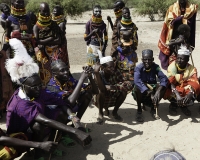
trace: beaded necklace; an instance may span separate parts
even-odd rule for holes
[[[61,24],[59,23],[64,22],[65,19],[64,15],[62,15],[56,16],[52,15],[52,20],[56,22],[57,24]]]
[[[46,16],[48,17],[42,16],[39,12],[38,17],[38,19],[36,23],[36,25],[40,28],[44,28],[50,26],[52,21],[51,20],[51,16]]]
[[[100,17],[96,17],[93,15],[91,19],[93,23],[102,23],[102,16]]]
[[[181,69],[178,65],[177,63],[176,65],[177,69],[180,71],[185,71],[186,70],[186,66],[184,69]]]
[[[15,16],[25,16],[26,14],[26,9],[25,8],[21,9],[18,9],[13,6],[11,6],[11,14]]]
[[[121,9],[116,12],[114,12],[117,19],[118,18],[122,16],[122,10]]]
[[[133,23],[131,18],[127,19],[123,17],[122,16],[121,23],[125,25],[129,25]]]

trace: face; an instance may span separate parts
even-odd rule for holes
[[[93,15],[96,17],[101,17],[101,8],[97,7],[93,9]]]
[[[40,78],[39,75],[35,75],[31,77],[26,80],[22,86],[24,89],[26,93],[29,98],[35,98],[39,97],[41,89],[42,89],[42,83]]]
[[[12,3],[13,6],[18,9],[24,9],[25,7],[24,0],[13,0]]]
[[[178,66],[182,69],[184,69],[186,66],[189,60],[189,57],[185,55],[178,55],[180,54],[177,55],[176,64],[178,64]]]
[[[104,72],[107,74],[114,74],[115,67],[114,66],[114,62],[113,61],[111,62],[105,63],[108,65],[104,68]]]
[[[40,14],[45,17],[51,16],[50,15],[50,10],[48,4],[44,3],[40,5]]]
[[[179,5],[182,12],[184,12],[186,7],[186,5],[188,1],[189,0],[179,0]]]
[[[54,16],[58,16],[63,14],[61,10],[61,8],[54,8],[52,13]]]
[[[150,69],[153,63],[154,59],[151,54],[144,54],[142,57],[142,61],[144,65],[145,69]]]
[[[122,12],[122,16],[127,19],[131,18],[130,17],[130,13],[129,9],[123,9]]]
[[[54,74],[57,79],[63,81],[68,81],[69,79],[69,71],[70,73],[68,66],[63,63],[60,63],[56,65],[55,69],[53,69]]]
[[[4,6],[3,11],[5,15],[9,16],[10,14],[10,8],[8,6]]]

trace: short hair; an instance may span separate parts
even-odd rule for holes
[[[125,9],[130,11],[131,10],[127,7],[125,7],[121,10],[125,10]]]
[[[142,52],[142,56],[146,55],[144,54],[148,54],[151,55],[153,58],[153,50],[149,49],[144,50]]]
[[[96,5],[92,8],[94,9],[95,8],[100,8],[101,10],[101,6],[100,5]]]
[[[56,9],[54,8],[59,9],[60,13],[63,14],[64,14],[64,11],[62,6],[58,5],[57,5],[52,8],[54,9]]]
[[[115,1],[113,8],[120,8],[121,9],[125,7],[125,3],[121,0],[116,0],[118,1]]]
[[[10,7],[5,3],[1,3],[0,6],[0,10],[3,12],[5,12],[5,6],[7,10],[8,8],[10,11]]]
[[[185,24],[181,24],[178,28],[178,30],[179,34],[183,35],[187,32],[191,32],[189,31],[191,30],[189,25]]]
[[[51,65],[51,69],[52,71],[56,68],[58,64],[63,64],[67,65],[60,59],[56,59],[58,60],[52,61]]]

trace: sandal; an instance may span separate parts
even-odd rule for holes
[[[191,116],[191,111],[186,107],[181,107],[182,112],[187,116]]]
[[[173,116],[177,115],[177,107],[171,104],[169,106],[169,111],[170,115],[175,115]]]
[[[139,122],[144,122],[144,119],[142,113],[137,112],[136,115],[136,121]]]
[[[118,121],[118,122],[122,122],[123,120],[123,119],[120,115],[116,114],[117,115],[112,115],[114,119]]]
[[[64,135],[61,139],[61,142],[65,147],[70,148],[74,147],[76,144],[68,135]]]

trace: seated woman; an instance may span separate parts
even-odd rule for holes
[[[20,40],[15,39],[11,39],[9,42],[11,47],[15,50],[15,55],[13,59],[7,60],[5,67],[10,75],[13,82],[17,82],[20,86],[20,88],[16,90],[11,98],[8,103],[7,108],[7,115],[6,119],[7,123],[7,134],[10,134],[20,132],[27,133],[30,129],[34,135],[32,137],[34,141],[42,141],[46,133],[46,128],[50,128],[70,134],[75,135],[76,138],[81,142],[83,146],[90,144],[91,140],[90,135],[79,130],[66,125],[67,117],[59,107],[53,110],[45,106],[50,105],[54,105],[65,106],[69,105],[61,99],[63,98],[58,97],[46,92],[46,90],[42,89],[42,82],[38,74],[39,70],[38,66],[28,54]],[[76,95],[80,92],[81,87],[77,87],[73,96],[68,99],[69,103],[75,102]],[[40,158],[41,154],[40,150],[36,149],[35,158]],[[87,67],[84,71],[84,77],[87,76],[90,70]],[[81,86],[82,84],[80,81],[76,86]]]
[[[177,115],[177,108],[180,107],[183,112],[186,116],[191,116],[191,111],[187,108],[195,103],[193,103],[193,102],[200,92],[200,88],[199,83],[197,76],[197,70],[195,67],[188,63],[189,61],[190,53],[191,53],[187,48],[186,46],[181,46],[181,49],[178,50],[177,58],[174,62],[170,64],[167,70],[168,77],[170,84],[171,84],[169,89],[168,87],[166,94],[165,95],[165,99],[167,99],[171,102],[169,106],[169,113],[172,115]]]
[[[99,109],[99,114],[97,120],[98,123],[101,124],[103,123],[103,107],[105,110],[105,115],[109,116],[109,112],[108,107],[110,107],[114,106],[114,109],[112,113],[113,118],[118,121],[123,121],[123,120],[120,115],[117,114],[119,108],[122,104],[126,98],[127,94],[133,89],[131,82],[129,81],[124,80],[124,76],[119,71],[115,69],[113,60],[111,56],[107,56],[100,59],[100,64],[95,64],[94,72],[95,78],[96,83],[97,83],[99,89],[99,93],[96,98],[97,106]],[[101,72],[100,70],[101,67]]]
[[[68,101],[72,111],[75,113],[77,112],[77,116],[80,120],[87,108],[92,98],[92,94],[97,94],[98,92],[95,82],[92,77],[92,73],[93,71],[92,67],[85,67],[85,69],[88,68],[90,74],[88,75],[89,81],[90,79],[91,84],[87,85],[83,85],[84,81],[87,77],[83,70],[79,80],[74,79],[72,76],[70,76],[69,66],[65,63],[59,59],[57,61],[53,61],[51,65],[51,68],[53,76],[48,84],[46,90],[51,93],[57,97],[61,98]],[[73,102],[68,100],[74,96],[76,97]],[[75,91],[81,87],[81,91],[79,92]]]
[[[142,111],[141,102],[144,105],[151,107],[151,113],[153,117],[153,118],[157,119],[156,115],[155,114],[155,107],[157,107],[159,102],[163,97],[167,86],[168,80],[165,74],[163,73],[158,65],[154,63],[153,52],[153,51],[148,49],[142,51],[142,63],[138,64],[135,68],[134,75],[134,82],[135,86],[133,91],[132,94],[134,98],[137,102],[137,106],[138,106],[136,117],[136,121],[141,122],[145,121],[144,120],[142,115]],[[156,79],[158,77],[160,83],[158,86],[157,82],[158,83]]]
[[[28,149],[31,148],[36,148],[41,149],[48,152],[53,152],[57,146],[59,144],[56,142],[47,141],[45,142],[41,142],[27,141],[27,138],[25,134],[23,133],[15,133],[10,135],[6,135],[0,128],[0,159],[5,160],[10,160],[18,157],[24,152]]]

